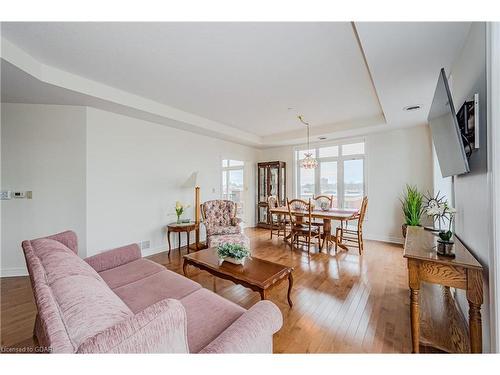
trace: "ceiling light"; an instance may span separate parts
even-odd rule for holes
[[[321,136],[317,138],[320,140],[325,140],[328,138],[324,136]]]
[[[309,130],[310,124],[304,120],[302,115],[298,115],[297,117],[307,128],[307,149],[309,151],[305,153],[305,157],[301,162],[301,167],[305,169],[315,169],[318,165],[318,164],[317,160],[312,157],[312,153],[310,151],[310,143]]]
[[[410,111],[415,111],[421,109],[421,105],[412,105],[410,106],[404,107],[403,110],[405,111],[412,112]]]

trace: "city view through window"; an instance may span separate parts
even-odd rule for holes
[[[244,161],[223,159],[222,162],[222,198],[225,199],[230,200],[237,203],[238,211],[238,217],[243,218],[244,210]]]
[[[365,193],[365,187],[364,164],[365,159],[364,142],[358,142],[356,143],[349,143],[332,146],[318,147],[310,150],[318,161],[319,164],[317,168],[308,170],[300,167],[300,162],[308,150],[295,150],[295,156],[297,168],[296,179],[296,187],[297,195],[302,199],[306,199],[311,198],[315,195],[333,195],[335,200],[334,206],[348,208],[359,208],[363,197]]]

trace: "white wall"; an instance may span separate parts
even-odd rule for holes
[[[366,226],[366,237],[372,239],[396,242],[403,242],[401,226],[404,222],[400,199],[406,184],[416,185],[420,191],[424,193],[432,191],[432,153],[429,126],[419,126],[382,133],[376,133],[366,136],[367,152],[367,192],[369,199]]]
[[[198,183],[201,188],[201,200],[218,199],[221,195],[221,159],[245,160],[246,208],[244,220],[251,226],[255,223],[255,171],[256,149],[104,111],[83,107],[19,104],[2,104],[2,185],[1,190],[33,190],[33,200],[22,199],[2,201],[1,276],[10,276],[27,274],[20,241],[51,234],[68,229],[76,230],[79,238],[80,255],[84,257],[112,247],[145,240],[151,240],[151,247],[144,255],[165,249],[166,241],[163,228],[169,222],[175,221],[174,205],[177,199],[191,205],[184,217],[193,218],[194,189],[181,187],[194,171],[198,171]],[[172,244],[177,246],[177,236],[172,236]],[[184,234],[181,243],[186,244]]]
[[[369,200],[365,229],[365,238],[402,243],[401,224],[404,222],[399,199],[406,184],[417,185],[422,192],[432,191],[432,163],[430,134],[427,126],[414,127],[369,134],[365,135],[366,167],[366,187]],[[294,186],[293,146],[282,147],[260,150],[259,161],[265,161],[278,160],[287,162],[287,186],[289,198],[294,196]]]
[[[22,240],[35,238],[72,228],[79,237],[81,257],[86,255],[86,230],[85,209],[86,205],[85,182],[86,155],[85,146],[85,126],[86,110],[82,107],[11,104],[2,104],[1,132],[2,136],[2,162],[1,166],[2,180],[1,190],[33,191],[33,199],[14,199],[1,201],[2,214],[1,271],[2,276],[26,274],[25,262],[21,247]]]
[[[120,115],[91,108],[88,108],[87,121],[87,217],[88,253],[92,254],[100,250],[132,242],[150,240],[153,251],[163,249],[166,245],[164,227],[166,223],[175,221],[174,205],[177,200],[193,205],[194,189],[181,187],[194,171],[198,171],[198,183],[201,188],[201,201],[220,198],[221,194],[221,159],[228,158],[246,161],[247,210],[245,219],[252,226],[254,222],[255,188],[254,168],[256,157],[255,149],[209,137],[199,135]],[[193,218],[192,206],[185,216]],[[177,245],[177,236],[172,236],[173,244]],[[186,241],[183,233],[182,242]]]
[[[457,209],[456,224],[456,233],[485,268],[484,279],[484,295],[485,301],[482,309],[483,319],[483,350],[487,353],[490,349],[490,328],[489,279],[488,270],[490,263],[492,240],[491,221],[492,213],[490,197],[490,186],[488,178],[488,161],[489,148],[487,136],[487,129],[489,125],[486,120],[487,109],[486,104],[486,23],[473,23],[466,44],[451,69],[451,74],[453,78],[452,92],[456,111],[460,108],[465,100],[471,100],[475,92],[479,93],[480,133],[480,149],[473,153],[469,161],[471,173],[455,177],[454,182],[455,205]],[[468,307],[464,294],[460,290],[459,295],[460,306],[466,315]]]

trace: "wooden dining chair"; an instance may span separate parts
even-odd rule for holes
[[[316,196],[313,196],[314,206],[315,204],[315,209],[320,210],[322,209],[320,205],[324,202],[327,202],[329,206],[329,210],[333,208],[334,200],[334,196],[332,195],[320,195]],[[319,219],[313,219],[312,224],[312,225],[319,226],[323,226],[323,220]]]
[[[272,195],[267,198],[268,208],[268,214],[270,230],[270,239],[272,239],[275,232],[278,237],[282,236],[286,238],[286,228],[290,221],[286,217],[286,215],[280,214],[274,214],[270,212],[271,209],[278,207],[278,200],[276,196]]]
[[[287,200],[287,206],[291,223],[290,244],[292,248],[296,241],[298,245],[302,236],[307,246],[308,256],[310,253],[311,239],[318,238],[318,248],[320,245],[320,231],[318,227],[312,225],[312,214],[313,206],[310,199],[307,201],[297,199]],[[301,211],[300,219],[291,211]]]
[[[368,199],[366,195],[362,201],[360,209],[358,213],[349,220],[349,222],[353,221],[357,221],[357,224],[355,226],[351,226],[350,224],[345,227],[341,226],[337,227],[336,231],[335,252],[337,252],[338,244],[343,244],[346,246],[351,245],[358,248],[360,256],[364,250],[363,235],[363,224],[365,217],[367,209]]]

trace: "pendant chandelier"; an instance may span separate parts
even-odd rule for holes
[[[316,159],[312,157],[312,153],[310,151],[310,141],[309,130],[310,124],[304,120],[302,115],[298,115],[297,118],[306,126],[307,130],[307,152],[305,153],[305,157],[301,162],[301,167],[305,169],[315,169],[318,165],[318,163]]]

